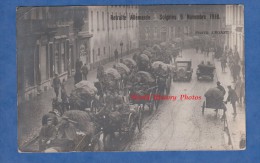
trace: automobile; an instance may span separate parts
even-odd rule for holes
[[[193,70],[191,66],[192,66],[192,60],[187,58],[176,58],[175,65],[175,70],[174,68],[172,77],[173,81],[191,81],[192,77]]]
[[[208,79],[212,81],[214,80],[214,74],[215,66],[209,62],[206,64],[202,63],[198,65],[198,67],[196,71],[197,79],[198,80],[203,80],[201,79],[206,80],[204,79],[208,80]]]

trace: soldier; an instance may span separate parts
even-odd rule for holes
[[[227,99],[225,103],[227,104],[227,102],[230,102],[232,104],[233,110],[234,111],[233,114],[235,117],[237,115],[236,108],[236,102],[238,101],[238,97],[234,89],[233,90],[231,86],[228,86],[229,92],[228,90],[228,95]]]
[[[55,95],[56,93],[56,98],[58,98],[59,94],[60,84],[61,86],[60,78],[59,80],[58,74],[55,74],[55,78],[53,80],[52,85],[54,89]]]
[[[80,71],[76,71],[75,75],[74,76],[74,84],[76,84],[80,82],[81,80],[82,82],[82,73]]]
[[[226,92],[224,88],[218,80],[217,83],[217,87],[222,93],[223,91],[223,96],[224,96]]]
[[[235,84],[235,88],[234,89],[236,93],[239,98],[238,101],[239,105],[241,105],[240,101],[241,103],[240,97],[242,96],[240,95],[241,91],[242,81],[240,77],[238,77],[238,79]]]
[[[99,62],[99,65],[97,69],[97,78],[101,83],[104,76],[104,68]]]
[[[44,150],[49,147],[48,146],[51,142],[52,141],[56,139],[57,133],[58,133],[56,128],[53,122],[53,118],[47,118],[46,120],[46,124],[42,126],[39,134],[39,140],[38,138],[39,144],[39,149],[40,151],[44,151]]]
[[[115,60],[116,64],[118,62],[118,58],[119,58],[117,49],[116,48],[114,52]]]
[[[87,80],[88,70],[88,66],[87,68],[86,62],[82,67],[81,69],[83,77],[83,80]]]
[[[68,97],[65,85],[65,79],[63,79],[63,81],[61,85],[61,92],[62,106],[62,111],[64,112],[68,110],[69,108],[69,104]]]
[[[225,53],[220,59],[221,63],[222,72],[226,72],[225,71],[227,60]]]

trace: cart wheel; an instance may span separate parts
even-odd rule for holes
[[[91,150],[92,152],[97,151],[103,151],[104,149],[100,140],[95,140],[95,142],[93,142],[93,146]]]
[[[136,127],[137,123],[135,117],[134,119],[133,113],[130,113],[128,123],[129,130],[128,131],[129,138],[132,138],[135,132]]]
[[[104,138],[103,142],[104,140],[104,150],[107,151],[113,151],[115,148],[115,136],[111,134],[107,134]]]
[[[169,95],[171,86],[171,80],[169,81],[168,79],[167,81],[166,94]]]
[[[158,110],[159,104],[159,100],[156,100],[154,101],[156,110]]]
[[[141,132],[143,119],[143,113],[142,108],[139,107],[138,110],[138,125],[137,123],[138,127],[139,132]]]
[[[149,112],[151,115],[154,109],[154,100],[151,94],[150,95],[149,109]]]
[[[205,101],[203,102],[202,111],[202,115],[204,115],[205,105]]]

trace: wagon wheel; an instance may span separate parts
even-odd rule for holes
[[[203,102],[202,111],[202,115],[204,115],[204,111],[206,106],[205,105],[205,101]]]
[[[101,141],[97,138],[95,138],[92,143],[91,151],[93,152],[96,151],[104,151],[104,146]]]
[[[128,134],[129,138],[132,138],[134,134],[137,124],[136,119],[134,117],[133,113],[130,113],[128,120]]]
[[[154,108],[154,100],[152,95],[152,91],[150,94],[150,99],[149,104],[148,108],[149,106],[149,113],[151,114],[153,112]]]
[[[155,109],[157,110],[159,106],[159,101],[161,100],[154,100]],[[155,94],[158,94],[158,87],[157,89]]]
[[[138,119],[137,125],[139,132],[141,132],[143,120],[143,112],[141,107],[139,105],[138,110],[138,117],[137,121]]]
[[[100,141],[98,141],[94,143],[93,146],[92,150],[93,152],[96,151],[103,151],[103,149]]]
[[[167,85],[166,90],[166,94],[169,95],[171,86],[171,79],[167,79],[167,84],[166,82]]]
[[[91,112],[95,113],[96,115],[97,111],[97,108],[96,108],[94,100],[92,100],[91,103]]]
[[[109,134],[105,135],[105,136],[103,140],[104,144],[104,150],[107,151],[113,151],[115,148],[115,140],[116,142],[115,137],[113,134]]]

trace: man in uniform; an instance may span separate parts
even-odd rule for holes
[[[97,78],[101,83],[104,76],[104,67],[99,63],[97,70]]]
[[[236,102],[238,101],[238,97],[234,89],[231,88],[231,86],[228,86],[229,92],[228,90],[228,95],[227,99],[225,103],[230,102],[232,104],[233,110],[234,111],[233,114],[235,117],[237,115],[236,108]]]
[[[58,76],[58,74],[55,74],[55,78],[53,80],[52,85],[54,89],[55,95],[56,93],[56,97],[57,99],[59,95],[59,91],[61,83],[61,82]]]
[[[226,92],[224,88],[218,80],[217,83],[217,87],[222,93],[223,91],[223,96],[224,96]]]
[[[87,68],[86,62],[82,67],[81,69],[83,77],[83,80],[87,80],[88,70],[88,66]]]

